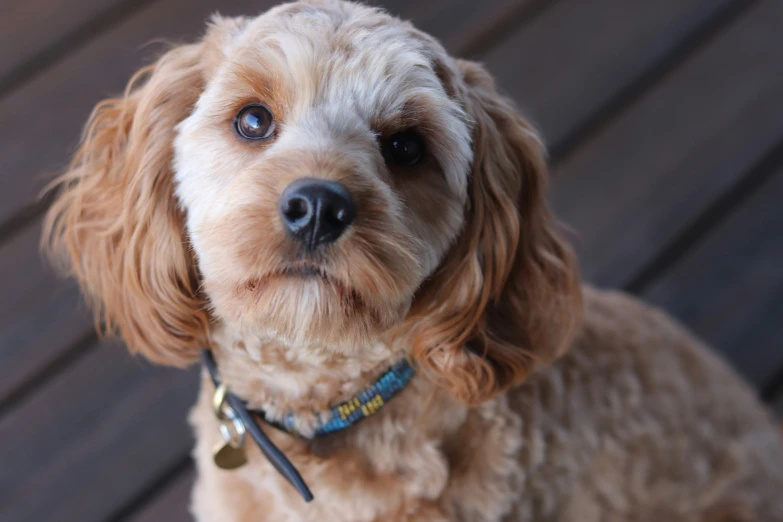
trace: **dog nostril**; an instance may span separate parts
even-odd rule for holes
[[[304,198],[294,197],[286,201],[283,211],[286,218],[292,221],[298,221],[307,216],[309,212],[309,204]]]

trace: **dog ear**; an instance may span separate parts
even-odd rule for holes
[[[474,162],[469,183],[469,199],[464,230],[442,265],[418,294],[411,313],[414,325],[413,358],[464,403],[478,403],[524,380],[539,365],[551,361],[566,350],[581,319],[581,297],[578,271],[572,251],[559,235],[545,199],[548,176],[542,144],[535,131],[518,113],[511,102],[498,95],[491,76],[478,64],[458,60],[457,66],[462,85],[452,88],[462,99],[466,110],[474,124],[473,137]]]
[[[107,331],[120,333],[131,351],[139,352],[155,362],[183,366],[198,357],[198,349],[206,340],[209,318],[199,291],[199,278],[184,230],[184,216],[175,199],[172,163],[175,128],[191,111],[204,87],[206,67],[217,59],[216,53],[202,42],[173,48],[153,64],[137,72],[128,84],[124,96],[100,102],[95,108],[86,126],[80,146],[68,171],[52,184],[56,198],[46,218],[42,244],[45,251],[79,282],[96,315],[96,323]],[[221,41],[217,26],[223,21],[215,20],[204,41]]]

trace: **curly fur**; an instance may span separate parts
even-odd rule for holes
[[[45,221],[44,247],[80,282],[102,328],[122,335],[130,349],[165,365],[193,363],[202,344],[213,348],[224,381],[251,404],[277,416],[296,411],[301,433],[313,430],[313,414],[357,393],[400,357],[410,357],[421,371],[406,389],[377,414],[349,430],[311,441],[267,430],[309,481],[317,500],[306,506],[252,446],[248,448],[250,465],[230,473],[214,467],[210,448],[221,437],[209,404],[212,387],[207,378],[192,414],[199,476],[192,500],[197,520],[464,520],[474,521],[531,520],[720,522],[783,519],[783,442],[769,417],[747,388],[721,361],[664,315],[622,295],[581,287],[573,254],[559,234],[545,200],[547,174],[543,148],[535,131],[496,90],[490,77],[479,64],[452,59],[434,39],[374,8],[333,0],[286,4],[255,18],[214,18],[200,42],[174,48],[132,78],[124,95],[97,105],[70,170],[53,184],[59,194]],[[313,176],[342,183],[357,202],[357,219],[338,242],[314,254],[306,252],[285,232],[276,207],[281,192],[293,180]],[[278,130],[273,139],[249,143],[233,132],[232,118],[247,103],[263,103],[273,112]],[[379,145],[388,135],[413,128],[425,138],[428,159],[414,169],[392,165]]]

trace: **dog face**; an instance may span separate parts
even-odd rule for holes
[[[178,127],[174,165],[176,192],[187,217],[187,233],[195,252],[205,291],[214,315],[233,327],[299,347],[317,344],[343,352],[371,343],[405,318],[416,290],[433,273],[462,227],[472,153],[467,118],[458,102],[449,96],[436,70],[436,58],[444,54],[437,44],[403,24],[369,9],[348,5],[320,6],[291,4],[239,25],[225,44],[193,112]],[[213,30],[226,31],[219,20]]]
[[[124,97],[101,102],[94,112],[72,167],[59,181],[59,195],[47,218],[46,245],[64,260],[109,329],[119,330],[131,349],[168,364],[190,363],[216,323],[238,332],[273,340],[301,353],[317,348],[361,358],[363,346],[402,338],[406,353],[467,403],[479,401],[523,379],[536,365],[560,354],[579,320],[578,278],[569,248],[557,236],[544,200],[546,171],[540,142],[532,129],[495,90],[490,77],[476,64],[452,60],[435,40],[379,10],[346,2],[326,1],[283,5],[255,19],[215,19],[200,43],[175,48],[132,79]]]

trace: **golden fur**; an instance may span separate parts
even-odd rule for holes
[[[480,64],[451,59],[434,39],[376,9],[334,0],[285,4],[256,18],[214,19],[201,42],[174,48],[132,79],[124,95],[97,105],[71,168],[54,184],[59,195],[48,215],[44,246],[78,279],[104,328],[122,335],[130,349],[163,364],[186,365],[196,360],[200,346],[210,346],[232,391],[274,416],[296,411],[301,433],[313,430],[314,413],[355,394],[401,357],[411,358],[420,371],[407,388],[377,414],[347,431],[309,441],[266,429],[308,480],[317,500],[306,505],[252,446],[248,448],[250,465],[232,472],[216,469],[209,453],[220,435],[210,407],[211,385],[206,378],[191,420],[198,436],[195,456],[199,470],[192,508],[198,521],[293,520],[455,520],[694,521],[783,520],[783,442],[766,413],[743,383],[704,347],[665,316],[621,295],[581,288],[573,254],[558,233],[545,201],[547,174],[542,146],[534,130],[496,90]],[[279,195],[289,183],[305,176],[342,182],[357,203],[357,219],[335,245],[310,254],[286,234],[277,211]],[[270,140],[248,142],[233,131],[233,116],[248,103],[264,103],[274,115],[278,132]],[[411,169],[390,164],[379,145],[392,133],[410,129],[424,136],[428,157]]]

